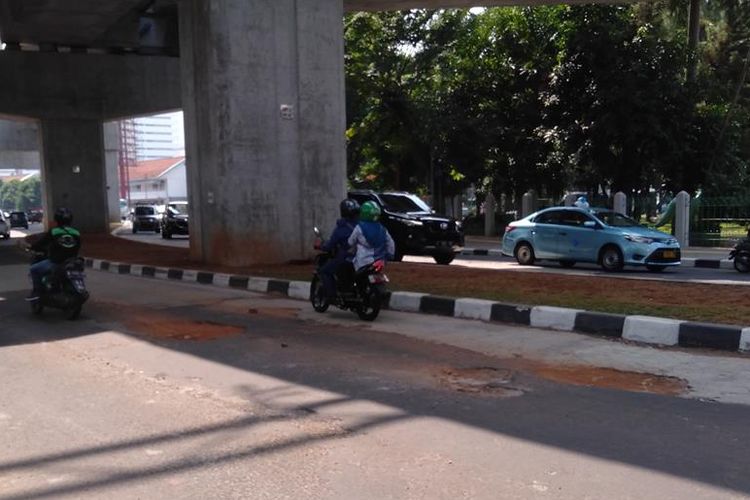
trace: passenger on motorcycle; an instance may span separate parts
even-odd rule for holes
[[[360,221],[347,241],[351,247],[357,247],[353,263],[357,272],[378,260],[392,259],[395,254],[395,243],[391,236],[383,225],[379,223],[380,209],[373,201],[368,201],[362,204],[360,211]]]
[[[30,271],[33,283],[33,289],[28,300],[37,300],[43,288],[42,281],[44,276],[54,271],[55,267],[72,258],[77,257],[81,244],[80,232],[71,226],[73,218],[72,212],[66,208],[59,208],[54,215],[56,226],[52,228],[41,238],[31,245],[31,250],[45,254],[46,258],[32,265]]]
[[[329,239],[320,246],[320,249],[331,254],[332,258],[325,263],[320,272],[324,290],[326,297],[330,300],[336,297],[335,274],[340,271],[344,265],[349,266],[351,265],[352,256],[349,251],[349,245],[347,241],[357,225],[360,209],[359,203],[352,199],[345,199],[340,204],[340,212],[341,218],[337,221],[336,226]]]

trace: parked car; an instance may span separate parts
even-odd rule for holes
[[[461,222],[445,216],[437,214],[427,204],[414,194],[403,192],[390,192],[378,193],[371,191],[356,190],[349,192],[348,196],[361,204],[367,201],[374,201],[380,208],[382,213],[380,219],[393,238],[396,246],[395,260],[400,261],[404,255],[430,255],[439,264],[449,264],[462,249],[464,244],[464,235]]]
[[[11,228],[17,227],[27,229],[29,228],[29,222],[25,212],[19,211],[15,211],[10,213],[10,218],[9,216],[10,224]]]
[[[33,210],[28,213],[28,219],[30,223],[42,223],[43,221],[43,212],[37,210]]]
[[[6,239],[10,238],[10,228],[9,224],[4,215],[1,211],[0,214],[0,237],[2,237]]]
[[[158,233],[160,230],[160,219],[159,214],[155,206],[151,205],[137,205],[134,210],[132,216],[132,233],[135,234],[140,231],[152,231]]]
[[[188,215],[186,202],[176,202],[168,204],[161,219],[161,234],[163,239],[171,239],[173,235],[189,235]]]
[[[553,207],[535,213],[523,219],[510,223],[507,227],[503,238],[502,253],[514,257],[520,265],[531,265],[537,260],[556,260],[564,267],[571,267],[578,262],[597,263],[606,271],[620,271],[625,265],[644,266],[650,271],[659,272],[670,266],[680,265],[681,253],[679,244],[673,236],[643,226],[631,218],[607,209],[584,209],[572,207]]]

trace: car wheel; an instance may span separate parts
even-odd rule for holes
[[[433,256],[433,257],[437,264],[442,265],[448,265],[454,260],[455,256],[455,254],[451,253],[447,254],[441,254]]]
[[[648,271],[656,273],[661,272],[665,270],[667,266],[659,265],[647,265],[646,267]]]
[[[517,261],[519,265],[532,265],[535,260],[535,256],[534,251],[531,245],[525,242],[518,245],[515,250],[514,254]]]
[[[564,268],[570,268],[574,267],[576,263],[575,261],[567,260],[562,260],[560,261],[559,262],[560,266]]]
[[[603,269],[608,272],[615,272],[623,270],[624,264],[623,257],[621,251],[616,246],[607,246],[601,251],[600,264]]]

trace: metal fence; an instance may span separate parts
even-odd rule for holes
[[[690,246],[727,247],[731,247],[740,239],[746,236],[750,222],[750,197],[701,197],[691,200],[691,217]]]

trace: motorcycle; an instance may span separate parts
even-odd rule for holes
[[[325,293],[320,269],[333,257],[330,253],[322,252],[315,257],[315,269],[310,290],[310,301],[315,311],[319,313],[325,313],[331,304],[343,310],[350,310],[356,313],[360,319],[367,321],[374,321],[378,315],[387,295],[386,283],[388,283],[388,279],[384,272],[385,264],[383,260],[378,260],[355,273],[353,266],[344,266],[335,274],[336,294],[334,300],[328,300]],[[316,226],[314,230],[319,242],[323,239],[319,230]],[[318,243],[315,248],[320,249]]]
[[[30,302],[31,311],[36,315],[41,315],[45,307],[49,307],[63,310],[67,319],[74,320],[79,317],[83,304],[89,299],[89,293],[86,288],[84,280],[84,258],[76,257],[67,260],[63,263],[54,267],[53,271],[44,276],[42,280],[42,287],[38,299]],[[34,252],[32,258],[32,264],[37,263],[47,257],[44,253]]]
[[[748,237],[743,239],[735,245],[734,249],[730,251],[729,259],[734,261],[734,267],[738,272],[743,273],[750,272],[750,231]]]

